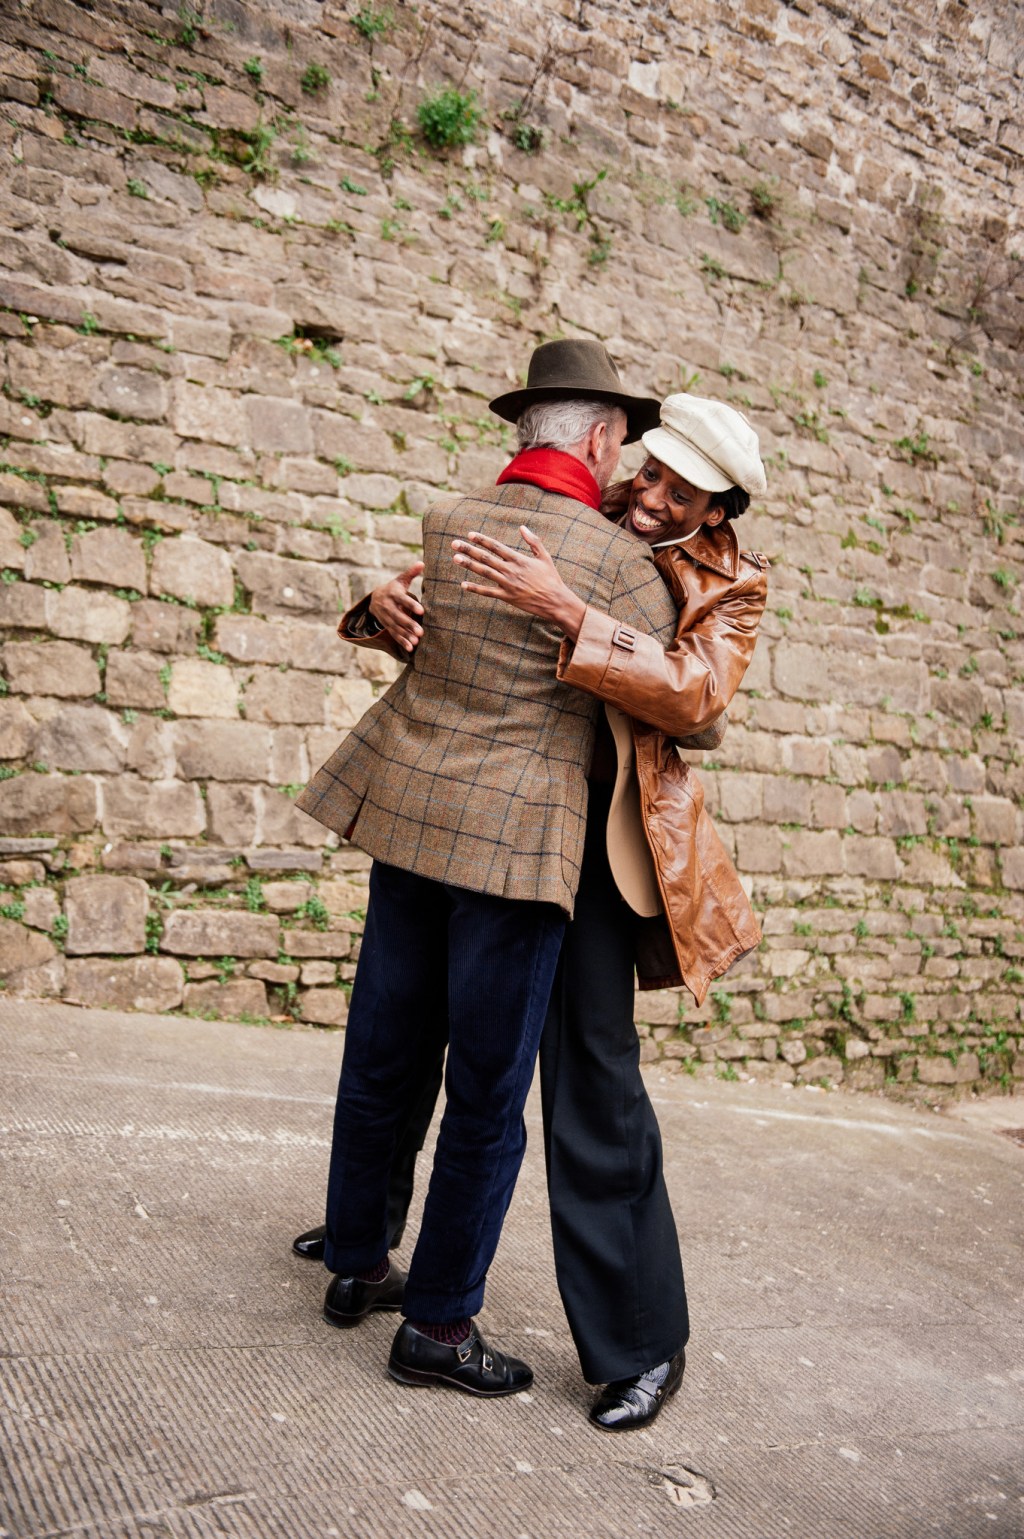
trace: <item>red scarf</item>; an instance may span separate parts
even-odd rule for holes
[[[496,485],[511,482],[522,482],[572,498],[598,510],[601,502],[601,492],[595,479],[585,465],[571,454],[550,448],[534,448],[519,452],[499,476]]]

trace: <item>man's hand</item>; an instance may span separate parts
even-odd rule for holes
[[[452,540],[453,561],[486,580],[484,584],[465,580],[461,585],[465,590],[501,600],[539,618],[553,622],[573,641],[577,639],[586,611],[585,603],[562,580],[551,557],[540,540],[524,524],[519,530],[533,555],[529,555],[476,532],[470,532],[466,540]]]
[[[373,590],[368,605],[370,612],[377,621],[405,651],[413,652],[423,634],[423,629],[416,618],[424,615],[424,608],[409,591],[411,584],[424,570],[424,561],[417,561],[402,573]]]

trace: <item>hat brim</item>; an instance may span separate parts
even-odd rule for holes
[[[649,453],[687,481],[696,488],[716,493],[725,492],[738,483],[724,475],[718,467],[673,432],[662,427],[657,427],[642,434],[642,443]]]
[[[558,386],[526,387],[502,395],[489,402],[489,409],[505,421],[514,423],[527,407],[544,401],[582,399],[606,401],[622,408],[627,416],[627,433],[624,443],[634,443],[659,422],[661,405],[659,400],[594,389]]]

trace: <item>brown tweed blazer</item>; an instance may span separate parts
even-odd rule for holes
[[[600,703],[556,679],[561,633],[516,609],[462,590],[463,571],[451,561],[450,540],[474,530],[520,546],[519,524],[527,522],[549,550],[564,580],[587,602],[669,643],[675,632],[676,608],[646,546],[577,500],[517,482],[435,504],[424,517],[424,604],[430,619],[412,664],[364,716],[299,796],[297,806],[377,859],[437,881],[513,899],[552,902],[572,914],[583,844],[587,799],[586,778]]]

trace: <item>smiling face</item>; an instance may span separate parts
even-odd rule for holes
[[[725,514],[721,505],[711,506],[714,494],[694,486],[653,456],[648,456],[633,481],[628,508],[627,521],[630,531],[650,545],[692,534],[703,524],[717,525]]]

